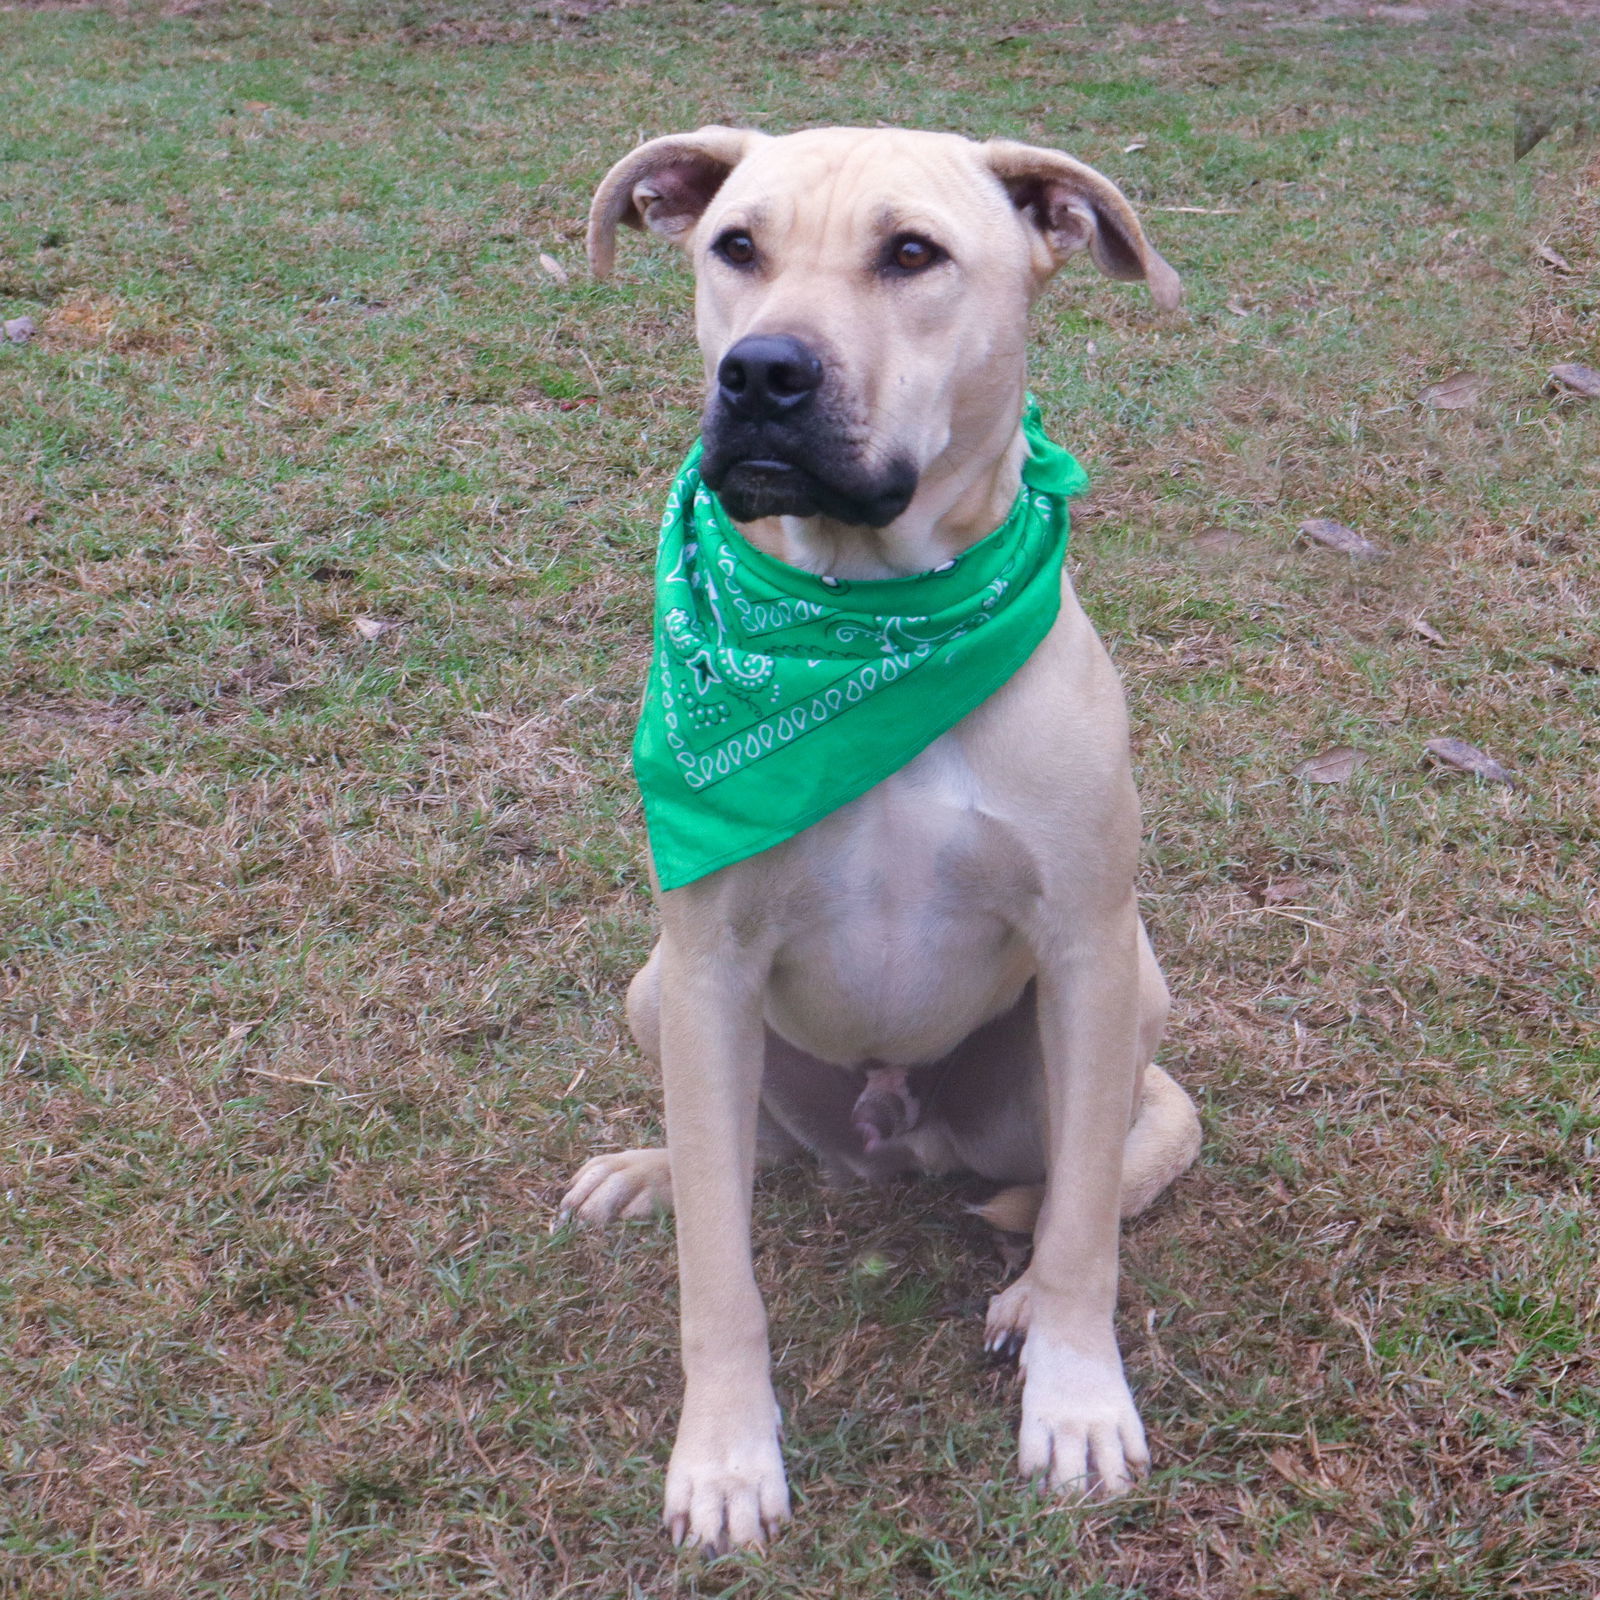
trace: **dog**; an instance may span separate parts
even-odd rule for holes
[[[790,1517],[764,1310],[751,1265],[750,1212],[755,1160],[808,1150],[841,1179],[878,1180],[898,1171],[965,1172],[1012,1186],[996,1209],[1035,1235],[1031,1264],[988,1307],[986,1347],[1021,1352],[1020,1471],[1061,1496],[1116,1495],[1147,1469],[1149,1455],[1114,1333],[1119,1217],[1140,1211],[1197,1157],[1200,1125],[1188,1095],[1153,1062],[1169,999],[1135,903],[1139,821],[1121,683],[1063,573],[1059,613],[1031,654],[1001,686],[890,776],[784,841],[659,895],[660,940],[627,995],[631,1031],[664,1081],[667,1147],[594,1156],[572,1181],[562,1212],[591,1224],[676,1210],[685,1396],[666,1481],[665,1521],[674,1542],[713,1551],[761,1543]],[[611,168],[592,202],[587,247],[596,276],[610,273],[619,224],[665,235],[692,258],[707,386],[700,471],[741,533],[758,551],[831,584],[940,572],[1001,524],[1019,491],[1027,311],[1063,260],[1082,249],[1111,278],[1143,281],[1163,309],[1178,304],[1180,284],[1111,180],[1057,150],[936,133],[835,128],[780,135],[715,126],[646,142]]]

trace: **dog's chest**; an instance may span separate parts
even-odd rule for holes
[[[909,1064],[937,1060],[1013,1002],[1031,974],[1031,960],[1016,931],[1015,914],[1037,885],[1030,857],[1016,830],[986,807],[983,787],[957,735],[945,735],[900,772],[791,841],[801,889],[788,898],[768,995],[768,1020],[786,1039],[824,1059],[851,1065],[868,1060]]]

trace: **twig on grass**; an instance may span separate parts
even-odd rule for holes
[[[339,1086],[325,1080],[301,1075],[280,1073],[264,1068],[245,1065],[238,1069],[249,1074],[268,1078],[279,1081],[317,1087],[336,1088]]]
[[[1236,909],[1225,914],[1232,916],[1241,916],[1259,913],[1277,916],[1325,931],[1339,931],[1332,926],[1310,918],[1297,915],[1287,908],[1266,906],[1252,906]]]

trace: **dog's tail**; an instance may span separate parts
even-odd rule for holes
[[[1125,1142],[1121,1213],[1124,1220],[1142,1213],[1198,1157],[1201,1141],[1200,1121],[1191,1097],[1161,1068],[1152,1064],[1145,1070],[1140,1110]],[[999,1231],[1028,1234],[1034,1231],[1044,1194],[1043,1185],[1031,1184],[1006,1187],[985,1203],[970,1208]]]
[[[966,1208],[998,1231],[1019,1234],[1033,1234],[1045,1189],[1039,1184],[1010,1186],[1000,1191],[987,1201]]]

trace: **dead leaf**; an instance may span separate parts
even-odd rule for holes
[[[1293,775],[1309,783],[1332,785],[1347,782],[1368,760],[1366,753],[1352,747],[1343,746],[1332,748],[1299,764],[1294,770]]]
[[[1514,781],[1509,771],[1497,760],[1472,744],[1456,738],[1444,737],[1427,741],[1424,747],[1425,755],[1432,763],[1478,776],[1488,781],[1511,785]]]
[[[1327,518],[1312,518],[1299,524],[1299,535],[1311,541],[1349,556],[1355,560],[1367,561],[1381,559],[1385,553],[1381,548],[1347,526]]]
[[[551,255],[541,252],[538,256],[538,261],[543,270],[560,285],[565,286],[570,282],[569,274],[563,265]]]
[[[1553,382],[1584,398],[1600,399],[1600,372],[1579,363],[1562,363],[1551,368],[1550,378]]]
[[[1144,150],[1148,147],[1146,141],[1134,141],[1123,147],[1122,153],[1127,154],[1136,153]]]
[[[352,620],[352,628],[366,641],[373,642],[401,624],[394,621],[363,616],[358,616]]]
[[[1294,1487],[1303,1489],[1307,1483],[1307,1478],[1289,1451],[1284,1448],[1268,1452],[1267,1460],[1279,1477]]]
[[[1447,648],[1447,642],[1443,636],[1421,617],[1411,619],[1410,625],[1411,630],[1426,641],[1440,648]]]
[[[1553,131],[1555,124],[1549,117],[1530,109],[1518,109],[1514,121],[1514,140],[1513,144],[1514,160],[1519,161]]]
[[[1223,526],[1212,526],[1202,530],[1193,537],[1192,544],[1196,549],[1219,553],[1224,553],[1237,549],[1245,543],[1243,536]]]
[[[272,103],[258,100],[246,100],[241,103],[241,108],[247,112],[258,113],[265,112],[273,109]]]
[[[1303,904],[1309,890],[1305,880],[1292,876],[1268,882],[1258,895],[1258,902],[1265,906],[1278,906],[1288,904]]]
[[[4,321],[3,326],[4,335],[11,343],[27,343],[37,332],[36,325],[31,317],[25,315]]]
[[[1426,386],[1417,396],[1419,403],[1432,409],[1456,410],[1472,406],[1480,399],[1487,382],[1481,376],[1465,371],[1458,371],[1437,383]]]
[[[1576,271],[1567,259],[1547,244],[1540,244],[1536,253],[1538,259],[1558,273],[1569,275],[1576,275]]]

